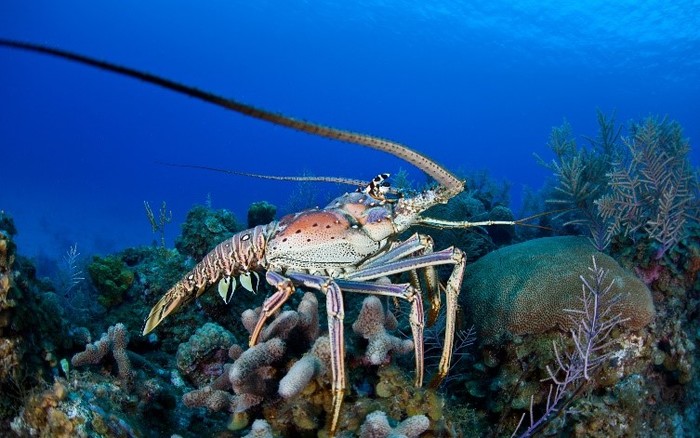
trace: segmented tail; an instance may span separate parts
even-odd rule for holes
[[[268,237],[276,227],[276,221],[266,225],[261,225],[237,233],[230,238],[220,243],[211,251],[183,278],[174,285],[152,308],[144,324],[143,335],[147,334],[160,324],[164,319],[178,308],[187,304],[199,296],[211,285],[223,279],[227,285],[231,285],[231,278],[257,270],[266,268],[264,257]]]
[[[144,323],[143,335],[147,334],[157,327],[164,319],[178,308],[187,304],[199,296],[205,287],[204,285],[200,289],[194,288],[190,289],[187,279],[192,275],[192,271],[186,277],[174,285],[152,308]]]

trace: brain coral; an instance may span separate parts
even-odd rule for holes
[[[624,324],[635,331],[652,321],[655,313],[650,292],[643,282],[622,267],[612,258],[595,250],[586,238],[569,236],[536,239],[499,249],[468,265],[460,304],[471,317],[483,340],[487,342],[497,341],[504,334],[524,335],[545,332],[554,328],[570,328],[572,323],[565,309],[580,309],[582,292],[581,274],[587,278],[594,255],[597,265],[608,271],[605,284],[614,283],[607,296],[612,297],[620,294],[620,300],[615,310],[621,313],[623,318],[630,318]]]

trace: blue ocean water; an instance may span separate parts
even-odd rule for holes
[[[488,170],[493,179],[511,181],[515,211],[524,185],[539,189],[550,172],[536,163],[533,153],[550,158],[546,145],[550,129],[567,119],[578,135],[595,135],[596,109],[615,114],[620,123],[658,113],[681,122],[694,147],[692,162],[700,161],[700,1],[455,2],[451,1],[214,1],[24,2],[8,0],[0,3],[0,37],[41,43],[151,72],[257,106],[315,122],[389,138],[409,145],[456,171]],[[144,211],[143,200],[156,207],[165,201],[175,217],[166,232],[169,244],[179,232],[178,226],[191,206],[209,201],[213,207],[232,209],[243,221],[249,203],[263,199],[284,207],[295,192],[295,183],[265,181],[160,165],[161,161],[219,167],[266,174],[299,175],[304,173],[365,178],[410,167],[383,153],[316,138],[254,120],[126,78],[58,60],[0,48],[0,208],[15,217],[21,254],[57,259],[75,242],[85,254],[151,243],[154,237]],[[341,192],[346,187],[321,188]]]

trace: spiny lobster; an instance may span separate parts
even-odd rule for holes
[[[329,432],[333,436],[337,430],[345,387],[344,313],[343,292],[380,295],[406,300],[411,306],[409,319],[413,337],[416,369],[415,386],[423,384],[423,330],[426,323],[419,271],[423,274],[430,304],[429,322],[436,316],[441,306],[441,289],[446,295],[446,323],[443,348],[437,372],[431,383],[434,387],[445,377],[450,367],[459,294],[466,262],[464,253],[454,246],[434,253],[432,240],[429,235],[415,234],[402,242],[397,236],[414,225],[425,225],[440,228],[519,224],[523,221],[491,221],[477,222],[437,220],[420,215],[430,207],[447,202],[463,190],[463,182],[432,160],[396,142],[298,120],[258,108],[146,73],[53,48],[23,42],[0,40],[0,45],[55,56],[134,78],[223,107],[248,116],[319,136],[382,150],[418,167],[437,181],[438,185],[411,197],[387,197],[385,175],[378,176],[360,191],[343,194],[322,209],[312,209],[288,215],[277,221],[240,232],[217,246],[155,304],[146,319],[143,334],[149,333],[165,318],[179,307],[192,301],[217,282],[225,299],[229,298],[237,278],[250,288],[250,274],[265,271],[265,278],[275,291],[264,301],[258,321],[250,337],[250,347],[256,344],[264,324],[287,301],[297,288],[316,290],[326,295],[333,395]],[[405,272],[409,273],[410,283],[388,284],[374,280]],[[453,265],[452,271],[445,285],[440,285],[435,267],[440,265]]]

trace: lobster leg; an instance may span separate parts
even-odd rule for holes
[[[362,269],[366,269],[381,266],[387,263],[402,259],[413,254],[428,254],[433,252],[433,239],[428,235],[416,233],[404,241],[399,243],[388,251],[380,256],[370,259],[362,265]],[[428,318],[428,326],[433,325],[437,319],[441,306],[441,299],[437,275],[434,266],[425,266],[423,275],[431,306]],[[420,281],[416,269],[409,272],[411,284],[419,294],[421,290]]]
[[[266,279],[270,285],[278,289],[271,296],[267,298],[263,304],[262,309],[255,327],[251,333],[249,341],[249,348],[257,344],[264,324],[291,296],[295,292],[295,288],[291,280],[273,271],[268,271],[266,275]]]
[[[333,397],[331,413],[331,423],[328,436],[334,436],[337,428],[346,385],[344,361],[345,355],[344,332],[343,322],[344,318],[344,307],[341,289],[334,279],[306,274],[291,274],[290,276],[295,282],[299,282],[301,286],[317,290],[326,295],[326,304],[328,319],[328,334],[330,342],[332,378],[332,387]]]
[[[466,265],[466,255],[460,250],[454,247],[451,257],[455,265],[445,287],[446,301],[446,321],[444,346],[437,373],[430,382],[431,388],[437,388],[449,371],[451,362],[454,343],[454,338],[456,327],[456,315],[458,307],[458,298],[461,288],[464,273]]]
[[[427,325],[430,326],[434,325],[438,317],[441,307],[441,302],[440,287],[435,266],[427,266],[421,270],[427,291],[430,304],[430,308],[427,320]],[[420,294],[421,289],[421,285],[417,270],[412,270],[410,273],[411,282]],[[426,244],[421,254],[428,254],[433,253],[433,241],[431,237],[421,235],[426,239]]]
[[[418,387],[422,386],[424,373],[424,351],[423,332],[425,324],[425,318],[422,299],[420,292],[408,284],[381,284],[351,281],[335,280],[341,289],[346,292],[380,295],[404,299],[411,304],[410,324],[412,329],[415,357],[416,369],[415,386]]]
[[[436,322],[442,305],[439,287],[439,282],[437,277],[437,273],[434,266],[429,266],[424,269],[424,277],[428,293],[428,297],[430,304],[430,308],[427,325],[432,326]]]
[[[368,268],[380,266],[396,260],[402,259],[427,247],[432,245],[432,240],[429,236],[416,234],[401,242],[396,243],[392,248],[376,257],[371,258],[362,264],[362,268]]]
[[[346,386],[344,360],[345,356],[344,329],[343,325],[344,313],[343,297],[340,289],[335,282],[330,281],[320,285],[323,292],[326,292],[326,301],[331,355],[332,379],[332,388],[333,396],[331,420],[330,436],[334,436],[338,425],[340,410],[342,403]]]
[[[441,251],[411,257],[370,268],[365,268],[348,274],[346,279],[359,281],[370,280],[398,273],[429,267],[448,264],[455,265],[445,287],[446,299],[446,321],[444,347],[436,376],[431,381],[431,387],[437,387],[449,371],[452,355],[459,293],[466,264],[464,253],[459,248],[451,247]]]

